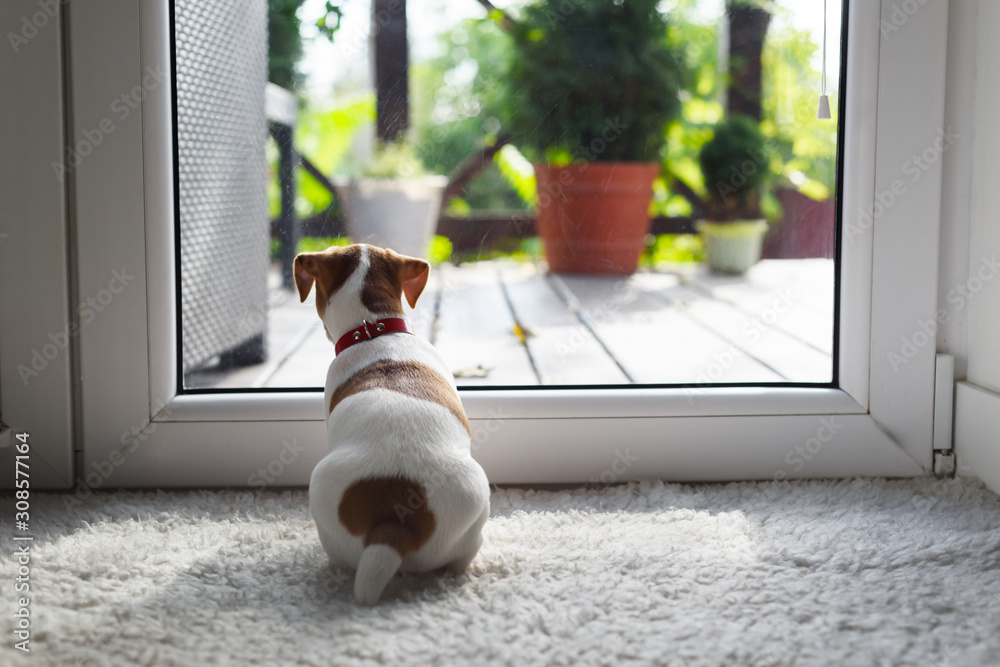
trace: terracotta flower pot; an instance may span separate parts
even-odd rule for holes
[[[598,162],[557,167],[545,164],[535,165],[538,195],[537,220],[538,232],[543,241],[550,270],[556,272],[627,275],[635,271],[650,225],[648,210],[652,196],[652,183],[660,171],[659,163],[602,163]]]

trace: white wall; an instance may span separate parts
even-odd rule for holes
[[[957,378],[965,379],[967,366],[967,308],[949,304],[948,297],[968,281],[969,240],[971,217],[971,196],[975,108],[976,66],[975,33],[978,0],[950,0],[946,77],[945,127],[958,135],[958,139],[942,156],[943,171],[938,302],[939,308],[944,310],[946,318],[939,318],[938,352],[955,355],[955,373]]]
[[[66,189],[51,166],[65,160],[62,22],[66,5],[57,2],[44,7],[34,0],[1,0],[0,5],[0,131],[0,382],[3,386],[3,420],[17,433],[29,433],[31,489],[72,487],[73,469],[72,438],[71,368],[73,339],[69,336],[70,290],[69,282]],[[14,488],[14,451],[13,447],[0,450],[0,488]]]
[[[969,252],[969,292],[983,286],[970,301],[968,319],[968,381],[1000,393],[1000,274],[1000,199],[1000,39],[1000,4],[994,0],[981,0],[978,12],[976,114],[971,206],[972,216]]]
[[[1000,4],[994,0],[951,0],[948,77],[956,99],[949,100],[950,120],[963,129],[968,125],[972,131],[963,134],[960,150],[946,157],[948,204],[942,208],[943,222],[951,236],[942,236],[942,263],[939,307],[955,313],[955,320],[939,333],[939,349],[956,354],[958,377],[967,380],[957,386],[955,446],[961,473],[978,476],[1000,493],[1000,87]],[[967,242],[964,262],[961,256],[963,239]]]

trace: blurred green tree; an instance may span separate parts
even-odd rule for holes
[[[288,90],[297,90],[302,81],[297,66],[303,55],[303,45],[301,31],[301,21],[298,15],[299,10],[306,0],[268,0],[268,80]],[[320,32],[332,41],[335,33],[339,29],[343,3],[347,0],[325,2],[325,13],[314,23]]]
[[[418,154],[429,171],[448,175],[479,146],[493,142],[506,125],[503,92],[505,66],[509,58],[509,37],[490,19],[466,19],[440,35],[441,55],[431,61],[411,64],[413,135]],[[517,194],[494,163],[487,166],[469,183],[461,197],[452,201],[452,212],[475,210],[526,210],[527,204]]]
[[[820,74],[811,64],[818,47],[811,32],[791,27],[786,20],[773,24],[768,31],[761,56],[761,129],[767,140],[771,155],[772,183],[784,187],[793,187],[815,200],[827,199],[835,189],[837,144],[836,123],[837,93],[831,93],[834,121],[816,119],[816,99]],[[665,154],[665,181],[654,185],[654,213],[675,216],[702,215],[699,205],[708,195],[697,159],[701,148],[712,136],[712,129],[727,113],[722,105],[723,91],[730,83],[718,63],[718,24],[701,19],[697,11],[698,0],[675,0],[670,4],[671,18],[668,38],[681,52],[685,75],[681,115],[668,127]],[[768,218],[780,217],[780,206],[769,192],[760,203]],[[776,18],[788,10],[772,2],[770,8]]]

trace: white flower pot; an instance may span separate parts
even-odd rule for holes
[[[742,274],[760,260],[763,239],[768,229],[767,220],[745,220],[721,223],[702,220],[696,222],[696,227],[703,237],[707,263],[711,270],[719,273]]]
[[[358,179],[337,185],[338,196],[344,209],[348,231],[353,241],[392,249],[398,253],[414,257],[425,258],[428,246],[436,230],[443,191],[449,180],[443,176],[426,176],[406,179]]]

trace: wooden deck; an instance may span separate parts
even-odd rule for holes
[[[627,278],[548,274],[542,266],[504,261],[446,265],[434,271],[416,310],[407,312],[418,335],[432,342],[446,358],[460,386],[665,384],[827,382],[832,378],[834,266],[832,260],[764,260],[742,277],[715,276],[700,266],[663,271],[644,271]],[[270,318],[268,363],[227,373],[201,372],[188,377],[188,387],[321,387],[334,350],[324,333],[311,301],[300,305],[295,294],[273,287]]]

